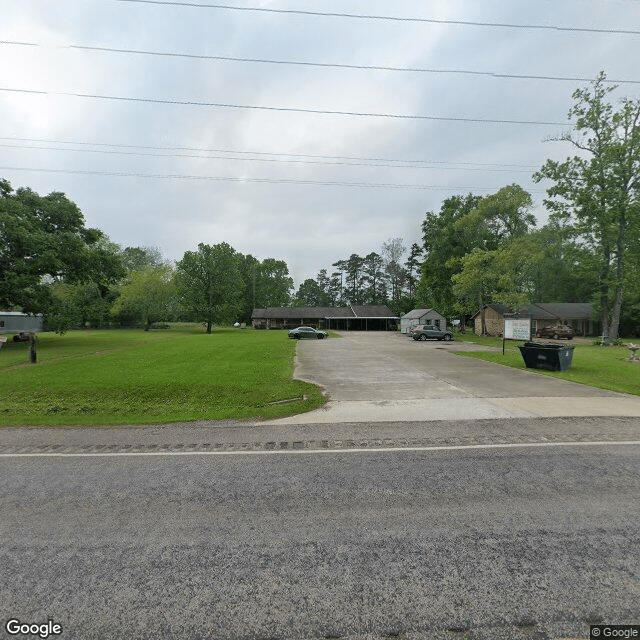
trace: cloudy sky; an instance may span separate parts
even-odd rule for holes
[[[297,284],[352,253],[379,252],[383,241],[400,236],[407,245],[420,240],[420,225],[426,211],[438,211],[443,199],[455,194],[487,194],[514,182],[533,193],[538,220],[544,223],[544,185],[531,182],[531,174],[548,158],[562,159],[572,152],[566,144],[547,140],[566,131],[572,92],[602,71],[620,83],[616,97],[640,95],[640,2],[636,0],[313,0],[229,0],[222,6],[211,0],[0,0],[0,177],[43,193],[62,191],[82,208],[89,226],[99,227],[121,246],[156,246],[172,261],[201,243],[227,242],[243,253],[285,259]]]

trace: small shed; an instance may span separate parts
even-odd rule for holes
[[[35,315],[18,312],[0,311],[0,334],[18,334],[22,332],[38,332],[43,331],[43,318],[42,314]]]
[[[444,330],[446,329],[446,318],[434,309],[414,309],[401,317],[401,333],[407,333],[414,327],[418,325],[434,325]]]

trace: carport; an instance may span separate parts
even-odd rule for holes
[[[305,325],[313,326],[317,328],[351,331],[396,331],[398,327],[399,317],[394,315],[386,305],[350,305],[346,307],[317,307],[307,308],[303,307],[255,309],[252,314],[252,323],[255,328],[274,329],[292,328],[296,326]]]

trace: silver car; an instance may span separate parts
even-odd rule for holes
[[[310,338],[323,339],[327,337],[327,332],[315,329],[312,327],[305,326],[301,326],[291,330],[288,333],[289,338],[298,339],[306,338]]]

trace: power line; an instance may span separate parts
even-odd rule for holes
[[[442,116],[366,112],[335,110],[257,105],[244,105],[240,104],[181,100],[93,94],[20,89],[0,87],[0,91],[44,95],[51,95],[92,99],[131,102],[153,104],[163,104],[244,110],[252,110],[280,112],[359,117],[368,117],[411,120],[444,121],[474,123],[505,124],[555,126],[566,126],[566,123],[551,121],[536,121]]]
[[[501,79],[536,80],[574,82],[590,82],[594,78],[577,77],[503,73],[491,71],[480,71],[465,69],[447,69],[416,67],[406,67],[375,65],[363,65],[344,63],[330,63],[310,61],[290,60],[280,60],[265,58],[255,58],[182,53],[178,52],[129,49],[72,44],[58,48],[133,55],[141,55],[161,57],[171,57],[196,60],[207,60],[221,62],[230,62],[297,66],[336,69],[395,72],[464,75],[483,76]],[[0,44],[39,47],[44,46],[38,43],[10,41],[0,41]],[[623,80],[611,79],[610,82],[621,84],[640,84],[640,80]]]
[[[528,173],[538,167],[518,168],[511,167],[497,168],[497,165],[479,167],[475,166],[443,166],[447,164],[460,164],[458,163],[437,163],[442,166],[434,166],[434,163],[411,161],[402,164],[398,161],[380,162],[382,161],[360,162],[317,160],[308,160],[293,158],[284,158],[280,157],[272,158],[260,157],[256,158],[219,155],[186,154],[180,153],[159,153],[139,151],[110,150],[100,149],[80,149],[57,147],[48,147],[28,145],[16,145],[0,143],[0,148],[8,148],[28,150],[37,150],[90,153],[152,157],[185,158],[191,158],[217,160],[251,162],[268,162],[339,166],[378,167],[390,168],[439,169],[500,172],[504,171]]]
[[[350,156],[336,156],[312,154],[254,151],[231,149],[226,149],[178,146],[157,146],[122,144],[99,142],[75,141],[39,138],[9,137],[0,137],[0,140],[20,141],[81,146],[90,146],[129,149],[139,149],[163,151],[192,151],[206,153],[231,153],[240,155],[244,154],[260,156],[273,156],[287,158],[311,158],[333,160],[349,160],[358,161],[418,164],[450,164],[493,167],[507,167],[531,169],[537,168],[529,165],[471,162],[467,161],[459,162],[417,159],[405,159],[374,157]]]
[[[280,9],[261,7],[242,7],[230,5],[189,2],[180,2],[172,0],[114,0],[120,2],[169,6],[182,6],[186,7],[231,10],[238,11],[310,16],[399,22],[438,24],[501,28],[539,30],[548,30],[566,32],[640,35],[640,31],[636,30],[593,28],[569,27],[554,25],[501,23],[410,17],[330,12],[324,12],[304,10]]]
[[[12,171],[35,172],[62,174],[104,176],[113,177],[131,177],[147,179],[192,180],[223,182],[281,184],[298,184],[305,185],[368,188],[434,190],[480,191],[494,191],[496,187],[455,186],[412,184],[353,182],[276,178],[259,178],[224,176],[212,176],[173,174],[150,174],[129,172],[40,168],[26,167],[0,166],[0,171]]]

